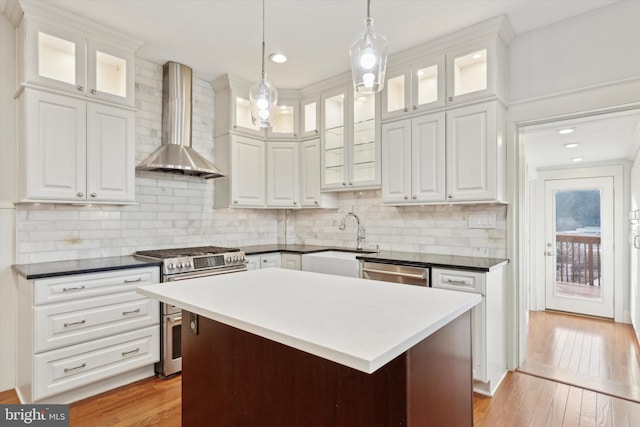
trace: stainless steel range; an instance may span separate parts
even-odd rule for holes
[[[243,271],[247,270],[245,255],[240,249],[210,246],[203,247],[179,248],[143,251],[135,252],[135,256],[162,262],[161,269],[161,282],[173,282],[189,279]],[[181,372],[181,308],[167,304],[160,304],[161,316],[161,359],[156,365],[156,371],[162,378]]]

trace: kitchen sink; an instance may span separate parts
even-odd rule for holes
[[[359,262],[355,257],[363,254],[372,253],[364,251],[350,252],[329,250],[321,252],[306,254],[301,255],[302,263],[302,270],[350,277],[359,277]]]

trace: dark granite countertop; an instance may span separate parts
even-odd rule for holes
[[[15,265],[12,266],[13,270],[27,279],[37,279],[75,274],[92,273],[123,269],[153,266],[159,266],[161,262],[138,258],[131,256],[123,256],[121,257],[112,257],[51,262],[27,264]]]
[[[361,260],[394,264],[413,265],[423,267],[435,267],[461,269],[480,271],[489,271],[509,262],[505,259],[459,256],[405,252],[382,251],[378,253],[363,251],[362,255],[356,257]],[[247,255],[255,255],[273,252],[305,254],[332,250],[354,252],[358,252],[353,249],[328,246],[300,245],[276,245],[262,245],[245,247],[241,248]]]
[[[434,254],[403,252],[380,251],[379,253],[364,254],[357,257],[357,259],[365,261],[379,262],[391,264],[413,265],[423,267],[434,267],[459,269],[481,271],[490,271],[503,265],[510,262],[506,259],[487,258],[479,257],[459,256]]]

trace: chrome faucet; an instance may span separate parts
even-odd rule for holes
[[[356,250],[362,250],[362,240],[366,239],[365,231],[364,227],[361,227],[359,218],[354,212],[348,212],[342,219],[338,230],[345,230],[346,222],[347,217],[351,216],[354,217],[357,222],[357,243]]]

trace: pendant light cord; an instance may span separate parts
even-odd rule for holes
[[[264,81],[265,73],[265,0],[263,0],[262,3],[262,78]]]
[[[370,18],[370,14],[371,10],[370,0],[367,0],[367,18]]]

